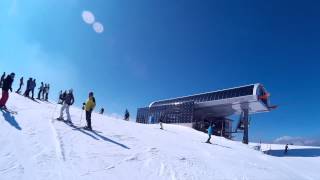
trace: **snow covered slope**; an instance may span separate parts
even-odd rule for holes
[[[206,134],[188,128],[175,125],[165,125],[165,131],[160,130],[158,125],[144,125],[104,116],[93,114],[93,128],[97,131],[91,132],[69,126],[62,122],[51,120],[58,115],[60,106],[54,104],[34,101],[12,93],[8,104],[9,108],[18,111],[17,116],[1,112],[0,119],[0,180],[16,180],[20,179],[35,180],[77,180],[86,179],[90,180],[121,179],[145,180],[210,179],[262,179],[299,180],[320,179],[320,148],[312,147],[292,147],[288,155],[283,157],[283,146],[273,145],[269,155],[256,151],[252,147],[218,137],[212,138],[215,144],[211,145],[203,143],[207,138]],[[76,126],[85,126],[85,121],[83,117],[81,121],[81,109],[71,108],[72,119]],[[263,149],[271,149],[266,144]]]

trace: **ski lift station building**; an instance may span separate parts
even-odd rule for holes
[[[214,125],[214,134],[230,138],[232,137],[232,133],[243,132],[243,143],[248,143],[248,137],[249,115],[257,113],[268,112],[274,108],[270,106],[269,98],[269,94],[262,84],[257,83],[257,84],[248,85],[239,87],[204,93],[181,97],[152,102],[148,107],[138,109],[136,121],[139,123],[152,124],[159,123],[161,120],[163,123],[174,124],[182,124],[190,126],[205,133],[210,123]],[[233,131],[233,121],[229,118],[233,115],[238,115],[240,118],[235,129]]]

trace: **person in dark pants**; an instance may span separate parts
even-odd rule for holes
[[[86,103],[83,103],[86,105],[84,105],[85,107],[86,115],[87,127],[86,125],[85,129],[92,130],[91,120],[91,116],[92,112],[96,105],[96,103],[93,92],[90,92],[89,95],[89,97]]]
[[[45,100],[45,96],[47,89],[47,84],[44,84],[44,88],[42,92],[42,99]]]
[[[32,78],[29,78],[27,82],[26,90],[25,91],[24,95],[25,97],[29,97],[29,96],[31,89],[32,82]]]
[[[290,145],[286,144],[284,154],[287,154],[288,153],[288,149],[289,147],[288,146]]]
[[[164,130],[163,125],[163,119],[161,117],[159,121],[160,127],[161,128],[159,129]]]
[[[104,108],[101,108],[100,113],[101,114],[103,115],[104,113]]]
[[[50,88],[50,85],[48,83],[46,88],[45,95],[45,101],[48,101],[48,97]]]
[[[39,99],[41,99],[41,95],[44,89],[44,84],[45,83],[41,82],[41,86],[40,86],[37,99],[41,100]]]
[[[4,87],[3,86],[4,81],[6,74],[5,72],[4,72],[1,77],[0,82],[0,88]]]
[[[3,82],[2,91],[2,95],[0,101],[0,108],[5,109],[6,109],[6,104],[9,97],[9,91],[8,93],[9,89],[12,93],[12,84],[14,80],[15,74],[16,73],[11,73],[11,74],[6,77],[6,78]]]
[[[31,84],[31,88],[30,86],[31,89],[32,97],[30,98],[34,99],[34,92],[36,85],[36,79],[34,79]]]
[[[129,121],[130,115],[129,111],[126,109],[125,112],[124,120]]]
[[[211,144],[210,139],[211,141],[211,137],[213,133],[213,124],[211,123],[208,128],[208,130],[207,128],[209,138],[207,138],[209,139],[205,142]]]
[[[24,80],[22,76],[20,79],[20,82],[18,90],[15,92],[20,94],[21,93],[21,89],[24,84],[23,80]]]

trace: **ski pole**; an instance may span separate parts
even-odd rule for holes
[[[81,127],[83,114],[83,109],[81,112],[80,125]]]
[[[80,127],[82,123],[82,120],[84,108],[85,103],[83,103],[81,114],[80,123]]]

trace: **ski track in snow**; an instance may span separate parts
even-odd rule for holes
[[[55,143],[56,150],[56,154],[58,158],[62,161],[65,161],[65,156],[64,147],[61,136],[59,134],[52,123],[50,121],[51,125],[51,129],[53,134],[53,139]]]

